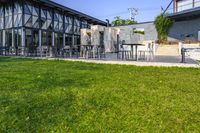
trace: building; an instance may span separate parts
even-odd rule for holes
[[[0,47],[14,47],[12,48],[26,47],[29,53],[34,53],[38,47],[43,46],[48,46],[56,48],[58,50],[63,47],[67,45],[75,45],[80,44],[80,28],[89,28],[93,25],[99,25],[106,26],[107,23],[85,14],[63,6],[52,1],[48,0],[0,0]]]
[[[108,52],[114,52],[118,51],[118,47],[121,42],[124,41],[124,42],[129,44],[132,43],[140,43],[151,42],[157,40],[157,32],[155,27],[154,22],[145,22],[143,23],[139,23],[130,25],[120,26],[108,27],[104,26],[96,25],[91,26],[91,29],[86,29],[88,28],[82,29],[81,30],[81,45],[86,45],[90,44],[97,45],[104,45],[105,47],[105,51]]]
[[[168,39],[169,41],[173,41],[186,40],[200,41],[200,1],[198,0],[173,0],[168,7],[165,12],[165,15],[170,18],[174,21],[174,23],[169,32]]]

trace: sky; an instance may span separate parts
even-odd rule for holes
[[[161,12],[161,7],[163,7],[165,9],[167,7],[171,0],[52,0],[58,3],[73,9],[84,13],[88,15],[92,16],[101,20],[109,19],[111,22],[115,16],[121,16],[121,18],[126,19],[130,18],[130,14],[129,13],[128,8],[134,8],[138,9],[138,14],[135,19],[139,22],[153,21],[156,16]]]

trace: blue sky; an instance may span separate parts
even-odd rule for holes
[[[154,20],[155,16],[159,14],[162,6],[165,8],[167,7],[171,0],[53,0],[56,2],[76,10],[80,11],[89,15],[95,17],[99,19],[104,20],[107,18],[111,20],[116,16],[120,16],[123,18],[129,18],[130,14],[129,16],[128,8],[137,8],[139,13],[138,14],[135,19],[139,22],[151,21]]]

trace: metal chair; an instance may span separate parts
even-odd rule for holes
[[[17,55],[20,56],[27,56],[27,48],[25,47],[18,47],[17,50]]]
[[[97,46],[97,54],[96,52],[97,55],[98,60],[99,59],[106,58],[105,47],[104,45],[101,45]]]
[[[152,43],[148,43],[148,44],[144,46],[140,46],[138,50],[139,56],[139,60],[145,60],[150,61],[154,59],[154,44]]]
[[[79,50],[80,52],[79,47],[79,45],[74,45],[72,46],[71,47],[71,54],[73,58],[76,57],[74,58],[79,58],[80,54]]]
[[[122,43],[120,46],[119,44],[119,48],[117,54],[117,58],[119,59],[126,60],[131,58],[131,51],[124,47]]]
[[[72,53],[71,46],[65,46],[62,51],[63,51],[63,57],[66,58],[71,58],[72,57]]]
[[[38,47],[37,48],[37,53],[36,51],[37,55],[37,56],[44,57],[50,56],[49,55],[49,51],[50,51],[48,47],[49,46],[40,46]]]

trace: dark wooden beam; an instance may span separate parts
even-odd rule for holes
[[[0,0],[0,2],[7,2],[7,0]]]

